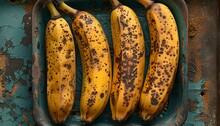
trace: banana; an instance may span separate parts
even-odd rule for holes
[[[110,104],[112,115],[112,119],[120,122],[126,120],[135,110],[139,102],[141,90],[143,83],[144,72],[145,56],[144,35],[138,18],[133,10],[126,6],[121,4],[118,0],[111,0],[114,9],[111,13],[111,25],[113,42],[114,52],[113,80],[110,97]]]
[[[83,11],[79,11],[72,8],[67,5],[61,1],[56,1],[59,8],[68,14],[72,17],[72,28],[74,32],[74,35],[78,44],[81,58],[82,62],[83,72],[83,76],[82,89],[80,103],[80,116],[82,121],[86,123],[90,123],[94,121],[103,111],[108,101],[110,93],[112,79],[112,73],[111,62],[110,51],[107,38],[101,26],[101,25],[95,17],[87,12]]]
[[[161,3],[154,3],[150,0],[137,0],[142,4],[148,9],[146,14],[150,31],[150,40],[151,44],[150,51],[150,57],[148,69],[145,81],[143,87],[140,100],[140,115],[143,120],[152,120],[164,107],[167,102],[169,96],[172,89],[175,78],[178,65],[179,55],[179,42],[177,26],[175,19],[168,7]]]
[[[47,99],[49,112],[54,123],[60,123],[64,122],[71,111],[74,103],[75,87],[76,87],[75,80],[76,82],[75,55],[74,42],[72,34],[69,26],[65,19],[61,18],[61,16],[54,6],[52,2],[50,1],[47,5],[49,10],[51,14],[51,18],[49,22],[47,23],[45,35],[46,56],[47,68]]]

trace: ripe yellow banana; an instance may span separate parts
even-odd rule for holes
[[[74,103],[75,88],[76,84],[75,83],[76,79],[75,58],[75,53],[74,42],[72,34],[69,26],[65,19],[63,19],[55,8],[51,1],[47,5],[49,10],[51,14],[51,19],[48,23],[46,27],[45,40],[46,51],[47,71],[47,93],[48,109],[54,123],[60,123],[64,122],[71,111]]]
[[[72,26],[76,40],[78,44],[80,52],[82,62],[83,72],[83,76],[82,89],[80,103],[80,112],[81,120],[87,123],[90,123],[98,117],[103,111],[108,101],[110,92],[112,75],[110,51],[108,41],[102,28],[100,24],[96,18],[90,14],[84,11],[78,11],[70,7],[63,2],[61,2],[57,5],[60,9],[72,16]]]
[[[112,34],[114,49],[114,59],[113,76],[113,80],[110,97],[110,103],[112,115],[113,120],[120,121],[118,122],[124,121],[133,113],[135,109],[139,102],[142,84],[143,84],[145,57],[144,35],[138,18],[133,10],[126,6],[121,4],[118,0],[111,0],[114,9],[111,13],[111,24]]]
[[[168,7],[161,3],[154,3],[150,0],[137,0],[147,8],[149,8],[146,15],[147,17],[148,23],[150,30],[150,40],[151,44],[150,53],[150,59],[147,73],[145,82],[142,91],[140,101],[140,113],[141,117],[145,120],[152,120],[164,107],[168,99],[170,93],[172,89],[177,69],[178,65],[179,53],[179,42],[177,25],[175,21],[174,17]]]

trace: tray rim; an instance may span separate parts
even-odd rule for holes
[[[39,97],[40,97],[38,92],[39,88],[40,72],[40,68],[38,60],[38,54],[35,49],[36,45],[37,45],[36,34],[38,31],[37,27],[35,27],[36,25],[36,15],[39,14],[37,10],[44,6],[43,1],[45,0],[37,0],[33,7],[32,12],[32,61],[32,95],[33,111],[33,115],[35,122],[39,125],[51,125],[49,120],[45,114],[44,114],[43,110],[40,105]],[[186,86],[187,87],[182,89],[184,89],[183,93],[185,93],[184,96],[184,100],[181,101],[181,105],[177,110],[176,114],[167,121],[165,125],[183,125],[187,118],[188,112],[188,78],[183,76],[182,78],[185,78],[181,80],[185,81],[187,82],[182,82],[182,86]],[[185,64],[185,69],[182,68],[181,71],[184,71],[185,74],[188,75],[188,57],[186,52],[187,48],[188,42],[188,11],[187,6],[184,0],[168,0],[174,4],[180,4],[182,5],[180,10],[185,10],[182,12],[184,19],[183,17],[184,20],[182,25],[185,25],[185,32],[182,33],[182,35],[178,35],[183,38],[179,38],[184,42],[181,43],[184,49],[184,51],[186,51],[183,55]],[[182,29],[184,29],[184,26],[181,26]],[[186,37],[182,37],[184,36],[186,36]],[[161,1],[163,0],[158,0]],[[160,125],[162,124],[157,124]]]

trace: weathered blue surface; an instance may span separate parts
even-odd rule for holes
[[[0,87],[0,126],[13,125],[23,125],[34,124],[32,113],[32,104],[31,83],[30,84],[31,77],[31,38],[30,34],[31,24],[31,15],[27,13],[24,8],[20,5],[15,5],[8,2],[4,0],[0,0],[0,4],[0,37]]]
[[[206,81],[205,79],[202,79],[197,82],[194,82],[190,81],[189,84],[189,92],[188,90],[189,94],[189,103],[190,109],[189,107],[189,112],[187,120],[187,123],[195,124],[199,126],[203,126],[205,125],[203,121],[198,119],[196,119],[196,115],[197,117],[202,112],[201,108],[205,108],[202,98],[201,93],[202,86],[204,85]],[[195,122],[196,120],[196,124]],[[185,125],[187,126],[187,124]]]

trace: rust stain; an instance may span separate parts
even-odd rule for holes
[[[34,71],[34,72],[33,75],[34,73],[32,80],[34,84],[35,84],[39,83],[40,75],[40,68],[38,58],[39,60],[39,54],[35,54],[34,56],[33,54],[34,61],[33,62],[32,71]]]
[[[19,86],[17,83],[13,85],[12,90],[11,92],[6,91],[8,92],[6,93],[8,97],[8,99],[13,100],[12,97],[16,92]]]
[[[26,13],[30,13],[32,9],[32,5],[28,5],[26,4],[22,6],[25,10]]]
[[[6,65],[8,64],[8,60],[6,56],[4,54],[0,54],[0,62],[1,60],[0,65],[0,71],[1,69],[0,78],[0,99],[4,100],[3,93],[5,90],[5,84],[3,80],[4,79],[4,75],[6,71]]]
[[[7,58],[4,54],[0,54],[0,62],[1,60],[0,65],[0,69],[5,69],[6,67],[6,65],[8,62]]]
[[[198,107],[199,101],[197,99],[193,101],[191,99],[189,102],[190,108],[189,108],[191,112],[195,112],[196,111]]]
[[[24,59],[20,58],[9,58],[9,64],[11,65],[7,65],[6,68],[7,69],[6,74],[9,75],[14,79],[16,78],[15,74],[13,73],[16,71],[20,69],[21,69],[24,64]]]
[[[3,83],[2,78],[2,76],[0,76],[0,86],[1,84],[0,89],[0,99],[3,100],[4,100],[3,93],[5,90],[5,83]]]
[[[22,114],[22,116],[26,122],[30,122],[29,121],[26,115],[24,114]]]
[[[202,48],[202,44],[200,44],[199,37],[199,35],[198,35],[201,30],[200,26],[201,22],[199,21],[202,20],[198,17],[194,17],[193,15],[189,17],[189,26],[189,42],[188,46],[189,54],[192,54],[190,55],[189,56],[189,80],[196,82],[202,79],[202,69],[201,71],[202,64],[200,58],[202,54],[197,50],[200,50]]]
[[[197,121],[198,120],[200,120],[204,121],[205,125],[206,126],[215,126],[215,122],[216,124],[215,119],[216,119],[215,116],[212,116],[216,114],[215,112],[217,111],[213,111],[212,108],[200,107],[201,112],[202,111],[208,110],[211,112],[207,113],[203,112],[196,116]]]
[[[188,31],[189,34],[188,35],[189,39],[193,39],[197,36],[198,32],[199,24],[200,26],[199,20],[202,20],[198,17],[194,18],[196,17],[190,17],[189,20],[189,31],[188,29],[189,33]]]
[[[204,120],[205,124],[208,125],[216,125],[214,124],[215,122],[216,112],[217,108],[216,107],[216,101],[212,99],[216,99],[215,93],[216,93],[215,91],[207,90],[206,91],[206,87],[208,87],[212,85],[211,82],[212,81],[207,80],[204,86],[205,89],[201,91],[203,92],[201,93],[205,94],[201,97],[203,97],[202,99],[204,106],[205,107],[200,108],[203,113],[203,115],[199,115],[198,117],[203,120]]]
[[[12,0],[14,1],[10,0],[6,0],[10,3],[16,5],[21,5],[24,9],[26,13],[31,13],[32,9],[32,8],[34,4],[37,0]]]
[[[24,4],[21,6],[25,9],[26,13],[31,13],[32,9],[33,6],[36,1],[37,0],[29,0]]]
[[[203,102],[206,107],[209,105],[209,94],[206,89],[204,89],[200,92],[203,93],[202,98]],[[206,86],[201,88],[203,88],[208,87],[209,83],[209,79],[208,81],[207,79],[205,85],[202,86]],[[205,109],[206,112],[209,112],[207,110],[209,109]]]
[[[216,49],[215,51],[216,46],[213,40],[217,38],[214,34],[217,27],[216,24],[216,20],[212,20],[217,18],[216,17],[216,6],[214,5],[216,1],[210,2],[203,0],[204,1],[195,0],[191,0],[193,1],[189,1],[188,8],[190,13],[189,20],[189,42],[188,46],[189,54],[189,60],[190,58],[192,63],[189,62],[189,72],[189,79],[195,82],[197,82],[196,80],[200,79],[205,78],[206,80],[205,84],[202,85],[200,95],[202,101],[200,101],[202,105],[199,109],[201,113],[200,114],[196,116],[196,119],[201,121],[205,123],[205,125],[214,125],[214,122],[216,114],[216,99],[218,98],[216,94],[216,84],[218,84],[216,81],[216,55]],[[198,68],[200,70],[198,70],[194,68]]]
[[[10,93],[11,96],[15,94],[18,88],[18,84],[17,83],[15,84],[14,85],[11,92]]]
[[[210,121],[207,119],[210,119],[206,117],[208,116],[204,113],[201,113],[197,116],[196,117],[197,119],[202,120],[205,122],[206,122]]]

